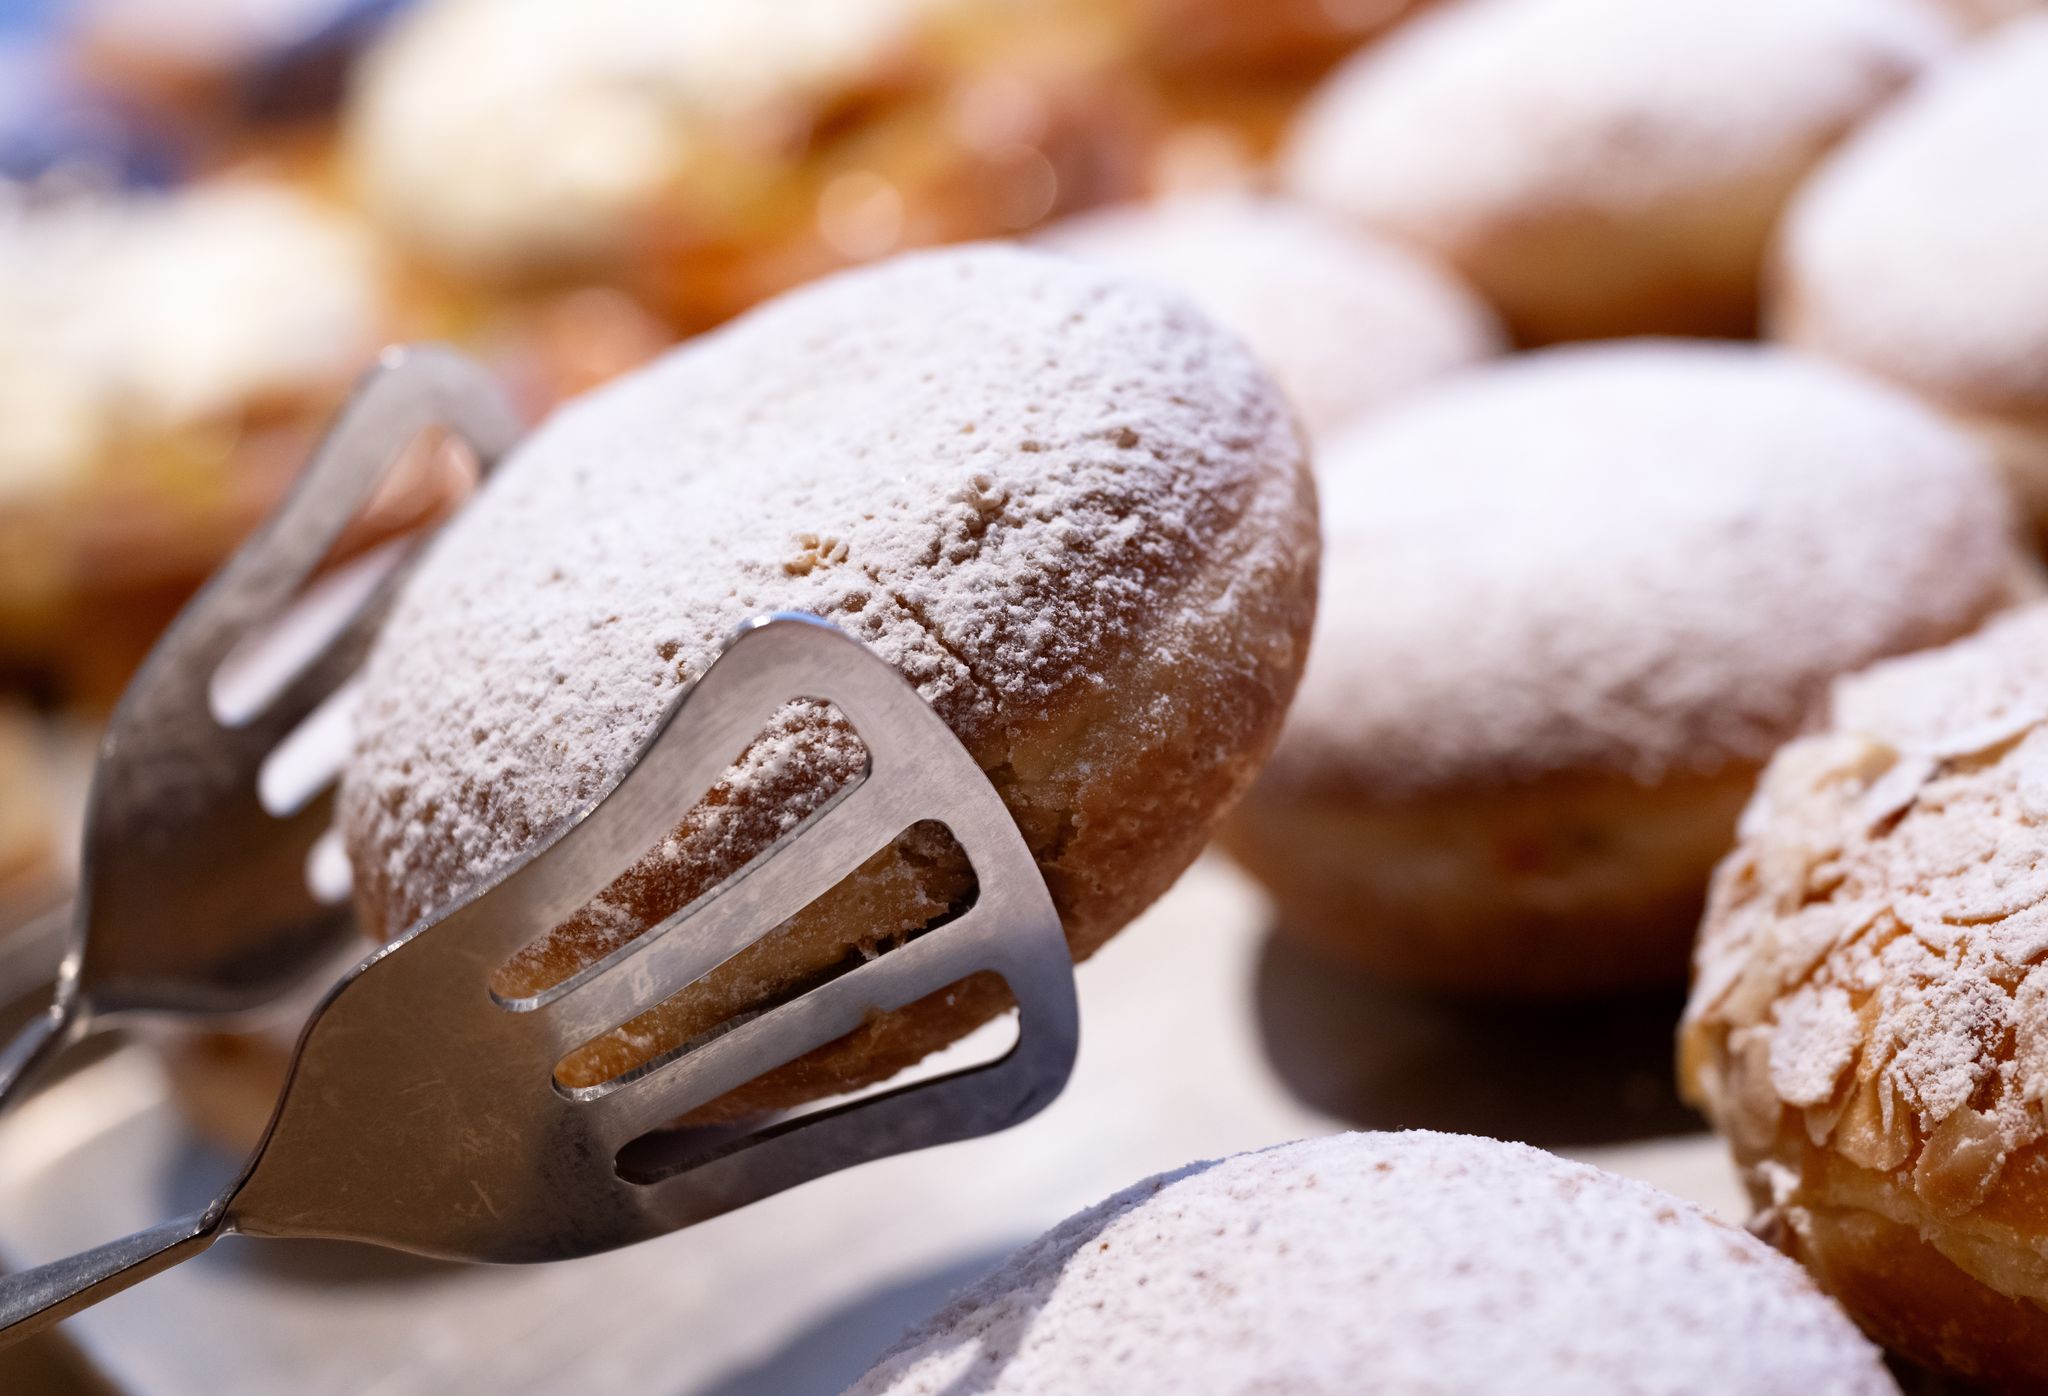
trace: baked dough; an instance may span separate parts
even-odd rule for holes
[[[1460,0],[1431,10],[1336,70],[1301,114],[1283,159],[1283,181],[1292,192],[1434,252],[1464,274],[1498,309],[1524,343],[1649,333],[1740,334],[1753,325],[1766,242],[1788,195],[1838,136],[1950,49],[1953,26],[1936,7],[1919,0]]]
[[[2048,968],[2048,606],[2032,605],[1945,649],[1880,664],[1837,685],[1827,729],[1789,746],[1773,760],[1744,819],[1741,842],[1716,873],[1680,1044],[1682,1084],[1731,1142],[1760,1210],[1759,1226],[1807,1264],[1878,1340],[1919,1362],[2007,1391],[2048,1388],[2048,1152]]]
[[[989,1396],[1121,1396],[1132,1391],[1285,1392],[1292,1396],[1697,1396],[1897,1396],[1876,1350],[1798,1270],[1752,1237],[1657,1189],[1510,1142],[1410,1131],[1335,1136],[1188,1166],[1144,1181],[1054,1228],[908,1335],[853,1387],[848,1396],[929,1396],[969,1390]]]
[[[1093,950],[1175,880],[1266,755],[1301,668],[1314,600],[1316,515],[1305,455],[1280,392],[1237,341],[1168,293],[1048,254],[989,246],[909,256],[816,283],[563,408],[505,462],[412,576],[366,668],[357,743],[338,804],[366,927],[389,936],[529,851],[543,834],[610,785],[680,688],[703,671],[735,626],[765,610],[807,610],[833,621],[904,671],[990,775],[1040,862],[1077,959]],[[792,706],[773,722],[730,775],[603,896],[504,971],[501,991],[529,993],[610,951],[744,864],[856,773],[860,749],[843,725],[812,706]],[[665,1005],[572,1057],[557,1073],[571,1085],[606,1079],[858,953],[875,953],[961,904],[969,874],[956,848],[921,828],[795,918]],[[886,1077],[1004,1007],[1001,987],[972,981],[861,1031],[726,1100],[727,1111],[784,1104]]]
[[[2015,21],[1979,41],[1867,127],[1821,168],[1793,205],[1784,230],[1771,314],[1775,333],[1797,345],[1856,365],[1919,393],[1992,443],[2038,530],[2048,537],[2048,227],[2048,14]]]
[[[1470,371],[1338,439],[1320,457],[1326,536],[1324,604],[1307,677],[1275,757],[1226,830],[1226,844],[1274,893],[1283,929],[1396,979],[1506,995],[1571,992],[1680,980],[1709,874],[1762,762],[1804,723],[1832,677],[1876,658],[1938,643],[1969,630],[2010,595],[2014,523],[1994,470],[1977,444],[1903,393],[1781,349],[1652,341],[1553,349]]]

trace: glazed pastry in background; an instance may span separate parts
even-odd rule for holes
[[[1311,436],[1322,437],[1441,374],[1499,353],[1503,335],[1491,311],[1453,276],[1417,253],[1280,200],[1222,195],[1110,209],[1064,221],[1043,234],[1042,245],[1182,290],[1218,322],[1242,335],[1286,391]]]
[[[1224,844],[1272,891],[1283,931],[1398,981],[1499,995],[1557,994],[1680,981],[1707,884],[1764,760],[1806,722],[1835,674],[1965,633],[2009,597],[2018,550],[2006,494],[1979,445],[1902,392],[1788,351],[1730,344],[1643,341],[1555,349],[1472,370],[1377,417],[1318,451],[1326,545],[1323,602],[1310,664],[1278,751],[1225,829]]]
[[[1755,322],[1759,272],[1770,232],[1786,199],[1831,143],[1951,47],[1952,23],[1921,0],[1460,0],[1424,14],[1334,73],[1300,116],[1283,159],[1283,180],[1291,192],[1430,250],[1464,273],[1525,343],[1649,333],[1742,334]]]
[[[1877,1351],[1803,1273],[1751,1236],[1660,1190],[1518,1144],[1458,1135],[1411,1132],[1339,1135],[1198,1164],[1155,1176],[1073,1217],[1018,1252],[889,1350],[848,1396],[929,1396],[966,1389],[989,1396],[1122,1396],[1133,1391],[1282,1392],[1295,1396],[1686,1396],[1898,1396]]]
[[[1176,295],[1050,254],[986,246],[910,255],[804,287],[563,408],[509,457],[414,571],[365,669],[356,742],[338,802],[365,929],[387,937],[501,868],[616,779],[680,688],[701,673],[736,626],[758,613],[791,608],[825,616],[905,672],[989,773],[1040,863],[1077,959],[1091,952],[1176,879],[1266,756],[1302,665],[1314,602],[1317,543],[1313,485],[1287,403],[1247,350]],[[498,976],[501,993],[528,995],[615,949],[744,865],[859,771],[859,743],[826,709],[800,703],[785,709],[667,842]],[[572,1055],[557,1072],[570,1085],[604,1081],[854,955],[880,952],[961,906],[972,875],[944,830],[921,824],[782,927],[673,999]],[[887,1077],[1008,1006],[1003,988],[981,976],[892,1015],[724,1099],[724,1114],[779,1107]]]
[[[93,699],[111,698],[175,607],[271,505],[347,388],[387,340],[402,336],[373,243],[348,216],[282,186],[239,180],[11,210],[0,224],[0,667],[54,674],[65,691]],[[429,477],[414,473],[395,483],[365,522],[371,537],[420,519],[440,496]]]
[[[1821,168],[1794,203],[1784,228],[1770,314],[1775,333],[1801,346],[1854,364],[1918,392],[1992,443],[2038,529],[2048,535],[2048,14],[2013,22],[1979,41],[1862,130]]]
[[[734,5],[671,4],[668,0],[430,0],[398,22],[358,69],[345,128],[349,164],[372,213],[408,246],[453,278],[500,286],[605,278],[640,293],[687,331],[715,322],[772,293],[836,267],[916,245],[1009,233],[1132,190],[1139,167],[1124,82],[1107,67],[1122,43],[1116,13],[1074,0],[796,0]]]
[[[1836,685],[1828,728],[1785,748],[1772,762],[1743,821],[1742,841],[1717,872],[1681,1039],[1681,1077],[1689,1094],[1730,1140],[1761,1213],[1758,1227],[1803,1261],[1878,1340],[1913,1359],[2007,1392],[2048,1390],[2048,1125],[2048,973],[2041,954],[2048,920],[2048,606],[2031,606],[1944,650],[1878,665]]]

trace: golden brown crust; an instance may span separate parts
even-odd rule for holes
[[[2048,891],[2042,776],[2048,722],[2048,608],[2035,603],[1944,649],[1875,666],[1836,685],[1830,729],[1787,746],[1768,766],[1736,847],[1715,875],[1679,1048],[1681,1085],[1729,1141],[1772,1230],[1880,1340],[1914,1361],[2004,1390],[2037,1390],[2048,1377],[2048,1075],[2048,981],[2041,973],[2040,932]]]

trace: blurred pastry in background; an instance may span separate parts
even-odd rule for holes
[[[1838,684],[1826,730],[1787,746],[1771,763],[1744,818],[1741,843],[1717,871],[1681,1038],[1682,1084],[1731,1143],[1760,1214],[1754,1226],[1803,1261],[1876,1339],[1913,1360],[2004,1392],[2048,1390],[2048,1129],[2042,1114],[2048,1067],[2048,607],[2031,606],[1944,650],[1881,664]]]
[[[1133,1391],[1284,1392],[1294,1396],[1630,1396],[1709,1391],[1728,1396],[1898,1396],[1878,1351],[1802,1272],[1753,1237],[1656,1188],[1512,1142],[1418,1132],[1339,1135],[1191,1165],[1150,1178],[1071,1218],[1022,1249],[887,1351],[848,1396],[921,1396],[967,1389],[990,1396],[1122,1396]]]
[[[0,702],[0,932],[12,927],[20,916],[34,910],[28,900],[49,891],[55,862],[54,806],[35,750],[33,721],[28,714],[11,703]]]
[[[1127,65],[1159,98],[1170,126],[1154,155],[1152,188],[1169,192],[1208,185],[1209,179],[1187,180],[1190,165],[1200,164],[1212,176],[1225,171],[1247,174],[1268,160],[1305,94],[1337,63],[1429,4],[1432,0],[1107,0],[1132,12]]]
[[[1214,195],[1108,209],[1063,221],[1042,234],[1040,244],[1182,290],[1222,325],[1241,334],[1288,394],[1311,437],[1322,437],[1439,375],[1494,355],[1503,347],[1503,334],[1492,312],[1452,274],[1417,253],[1303,207],[1268,198]]]
[[[1044,252],[984,246],[906,256],[804,287],[563,408],[508,458],[412,573],[365,668],[355,745],[337,804],[366,931],[389,937],[514,860],[622,772],[680,689],[701,674],[736,627],[762,611],[803,610],[829,619],[904,671],[989,773],[1040,863],[1076,958],[1088,955],[1178,878],[1270,749],[1305,656],[1318,561],[1314,495],[1303,446],[1281,392],[1241,343],[1165,290]],[[566,979],[720,883],[847,785],[864,759],[854,732],[820,704],[782,710],[718,785],[604,894],[502,970],[498,991],[519,998]],[[581,1048],[557,1068],[566,1085],[601,1084],[813,977],[882,952],[952,914],[972,895],[972,869],[941,826],[919,824],[819,900],[673,999]],[[981,975],[863,1029],[727,1097],[724,1112],[779,1108],[885,1078],[1008,1007],[1004,987]]]
[[[1792,206],[1783,231],[1770,316],[1774,332],[1803,347],[1839,358],[1912,389],[1991,442],[2037,528],[2048,536],[2048,14],[2015,21],[1980,40],[1861,131],[1819,170]]]
[[[1839,137],[1951,47],[1953,23],[1923,0],[1459,0],[1428,11],[1333,73],[1301,115],[1283,154],[1283,181],[1292,192],[1434,252],[1468,277],[1525,343],[1638,334],[1743,334],[1753,326],[1764,249],[1782,206],[1808,170]]]
[[[681,5],[662,0],[429,0],[398,21],[356,72],[345,132],[350,169],[371,212],[412,251],[451,278],[491,287],[608,282],[639,293],[683,330],[696,330],[824,271],[912,246],[1022,231],[1055,214],[1132,191],[1142,162],[1130,84],[1111,69],[1125,31],[1117,9],[1068,0],[797,0],[741,5]]]
[[[1318,455],[1326,538],[1323,601],[1308,672],[1275,756],[1226,827],[1224,843],[1273,893],[1282,931],[1392,979],[1465,992],[1539,996],[1681,981],[1708,880],[1764,760],[1804,725],[1833,676],[1878,658],[1943,642],[1969,630],[2009,598],[2018,550],[2009,502],[1982,447],[1903,392],[1784,350],[1729,344],[1648,341],[1560,348],[1471,370],[1329,443]]]
[[[248,153],[249,148],[295,134],[321,139],[328,133],[354,55],[409,0],[71,0],[60,19],[68,56],[83,72],[150,112],[158,124],[175,127],[216,165]]]
[[[2038,12],[2044,8],[2044,0],[1941,0],[1944,7],[1966,27],[1972,29],[1988,28],[2030,12]]]
[[[331,410],[385,342],[402,334],[374,243],[349,216],[281,186],[237,179],[165,193],[140,192],[15,206],[0,214],[0,671],[37,675],[64,695],[109,700],[174,609],[278,497]],[[409,474],[382,498],[365,525],[374,532],[412,523],[426,508],[424,477]]]

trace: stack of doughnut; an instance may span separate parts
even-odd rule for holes
[[[387,339],[405,332],[373,242],[351,216],[283,185],[235,178],[166,193],[133,192],[22,208],[0,223],[0,667],[54,675],[61,691],[99,701],[112,695],[175,607],[274,502],[331,411]],[[367,524],[372,535],[410,524],[438,498],[431,489],[387,496]]]
[[[1883,663],[1838,684],[1825,729],[1780,751],[1743,819],[1741,841],[1716,874],[1682,1035],[1682,1076],[1690,1094],[1729,1138],[1760,1212],[1758,1226],[1806,1264],[1878,1340],[1920,1362],[2008,1392],[2048,1388],[2048,967],[2048,606],[2035,604],[1946,649]]]
[[[1792,207],[1784,230],[1771,315],[1776,333],[1801,346],[1854,364],[1915,391],[1991,442],[2038,528],[2048,537],[2048,231],[2048,181],[2042,165],[2048,146],[2048,13],[2011,22],[1981,40],[1865,128],[1822,168]]]
[[[1109,209],[1068,219],[1043,233],[1041,244],[1182,290],[1218,322],[1242,335],[1286,391],[1311,438],[1322,438],[1434,378],[1498,353],[1504,337],[1492,312],[1453,275],[1410,249],[1277,199],[1213,194]]]
[[[1653,333],[1744,333],[1755,321],[1758,276],[1771,231],[1784,201],[1833,141],[1951,47],[1954,25],[1928,0],[1458,0],[1430,10],[1338,69],[1300,115],[1283,157],[1282,178],[1291,192],[1437,253],[1487,295],[1523,342]]]
[[[388,937],[512,861],[617,778],[679,689],[702,672],[737,625],[767,610],[804,610],[831,620],[905,672],[989,774],[1039,861],[1077,959],[1091,952],[1169,885],[1195,856],[1269,750],[1303,662],[1315,596],[1316,512],[1303,448],[1281,393],[1238,342],[1169,293],[1045,253],[982,247],[916,255],[814,283],[564,408],[510,456],[414,573],[371,657],[339,808],[366,928]],[[831,712],[796,704],[775,719],[727,777],[600,898],[504,970],[501,992],[527,994],[600,957],[741,867],[858,772],[859,742]],[[875,952],[960,906],[972,878],[956,845],[920,826],[806,910],[682,994],[563,1064],[568,1085],[606,1080],[857,951]],[[774,1106],[889,1076],[1004,1007],[1001,986],[972,982],[868,1026],[728,1101],[728,1110]]]
[[[909,1334],[852,1388],[850,1396],[928,1396],[969,1391],[992,1396],[1117,1396],[1134,1391],[1283,1392],[1291,1396],[1698,1396],[1898,1396],[1874,1348],[1795,1266],[1752,1237],[1654,1188],[1515,1144],[1455,1135],[1412,1133],[1338,1135],[1190,1166],[1148,1179],[1053,1228]]]
[[[1307,675],[1277,753],[1226,829],[1225,844],[1274,894],[1283,930],[1389,978],[1500,995],[1562,994],[1679,980],[1708,878],[1763,761],[1804,724],[1832,676],[1873,660],[1957,637],[2011,597],[2017,552],[2008,502],[1982,449],[1931,411],[1885,386],[1768,346],[1641,341],[1551,349],[1469,371],[1371,419],[1319,451],[1326,549],[1323,600]]]

